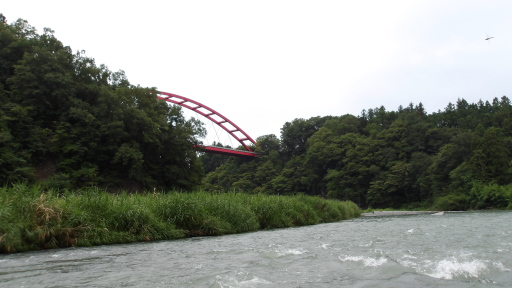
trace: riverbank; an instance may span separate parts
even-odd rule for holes
[[[339,221],[360,216],[361,210],[352,202],[344,202],[301,195],[293,196],[277,196],[258,194],[228,193],[212,194],[203,192],[183,193],[179,192],[136,194],[112,194],[97,188],[75,191],[45,191],[38,187],[20,184],[12,187],[0,188],[0,253],[11,253],[24,251],[75,246],[87,246],[175,239],[199,236],[213,236],[248,232],[267,229],[294,227]]]
[[[381,211],[363,212],[360,216],[365,217],[369,217],[390,216],[394,216],[415,215],[421,215],[428,214],[437,216],[441,216],[445,214],[446,213],[457,213],[466,212],[464,211],[399,211],[401,210],[391,211],[386,210],[385,211]]]
[[[361,216],[366,217],[370,217],[389,216],[393,216],[412,215],[430,214],[435,215],[433,214],[441,215],[443,215],[439,213],[443,213],[445,212],[433,211],[373,211],[371,212],[361,213]]]

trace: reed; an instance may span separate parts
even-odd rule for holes
[[[45,190],[38,186],[29,186],[25,184],[17,184],[12,186],[0,188],[0,253],[11,253],[32,250],[76,246],[84,246],[175,239],[198,236],[212,236],[248,232],[263,229],[283,228],[337,221],[360,216],[360,209],[353,202],[343,202],[301,195],[295,196],[275,196],[259,194],[255,195],[235,193],[212,194],[200,191],[192,193],[179,192],[136,194],[112,194],[98,188],[91,188],[74,191],[56,190]]]

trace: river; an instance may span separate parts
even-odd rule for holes
[[[446,213],[442,216],[422,215],[376,217],[364,217],[340,222],[296,228],[274,230],[217,237],[190,238],[181,240],[39,251],[0,256],[0,287],[499,287],[512,287],[512,211],[497,211],[493,212],[472,212]]]

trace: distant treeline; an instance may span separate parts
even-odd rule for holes
[[[205,179],[204,189],[211,191],[234,190],[251,193],[292,194],[299,192],[336,199],[353,201],[361,207],[384,208],[431,208],[444,210],[463,209],[511,208],[512,190],[512,107],[509,99],[505,96],[488,101],[469,103],[461,98],[454,104],[450,103],[443,111],[427,114],[422,104],[399,107],[397,111],[388,111],[383,107],[367,110],[357,117],[352,115],[315,117],[308,119],[296,119],[282,126],[280,140],[274,135],[258,137],[256,151],[261,155],[255,160],[238,159],[204,155],[205,171],[209,172]]]

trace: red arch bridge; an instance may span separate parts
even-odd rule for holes
[[[208,146],[196,145],[196,148],[201,151],[208,153],[242,157],[255,157],[258,155],[248,146],[251,144],[257,144],[250,136],[234,123],[221,114],[205,105],[191,99],[171,93],[163,92],[157,92],[157,98],[171,103],[176,104],[191,110],[207,118],[227,132],[243,146],[245,150],[237,150],[228,148],[213,146]]]

